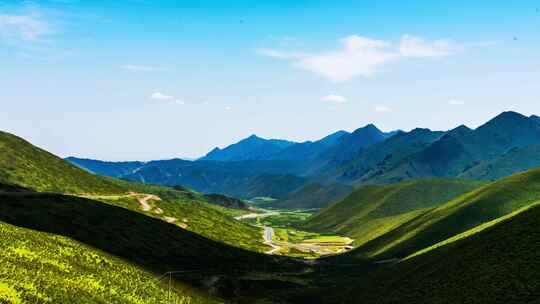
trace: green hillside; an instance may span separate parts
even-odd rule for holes
[[[159,272],[187,269],[216,269],[238,265],[251,260],[258,261],[265,256],[210,240],[200,235],[164,221],[122,208],[83,198],[56,194],[30,193],[2,193],[0,197],[0,221],[21,227],[63,235],[100,249],[105,252],[121,257]]]
[[[197,196],[191,197],[177,194],[173,192],[174,197],[158,196],[163,199],[159,201],[149,199],[148,204],[153,208],[148,211],[142,210],[138,201],[137,197],[125,196],[116,196],[92,197],[92,198],[114,206],[119,206],[128,209],[168,222],[185,230],[191,231],[204,236],[213,240],[218,241],[234,246],[255,251],[262,252],[267,251],[268,247],[263,244],[262,233],[261,229],[236,220],[220,211],[213,206],[206,204],[202,198]]]
[[[155,274],[145,270],[133,264],[66,237],[18,227],[0,221],[0,265],[0,303],[160,303],[170,303],[168,297],[174,303],[219,303],[180,282],[175,282],[170,296],[166,282],[157,282]]]
[[[361,303],[369,304],[406,303],[513,303],[538,303],[538,292],[540,288],[540,261],[538,254],[540,247],[540,206],[537,205],[514,216],[501,221],[483,230],[402,262],[387,265],[381,264],[378,268],[367,273],[354,272],[340,266],[340,272],[322,279],[319,284],[325,287],[297,296],[308,303],[310,299],[325,303],[349,303],[353,299],[361,299]],[[329,288],[325,286],[339,286],[339,288]]]
[[[344,197],[352,191],[352,187],[347,185],[337,184],[323,185],[319,183],[309,183],[297,190],[291,193],[284,198],[268,205],[273,208],[290,209],[303,209],[322,208],[327,206],[333,202]]]
[[[433,179],[435,180],[420,180],[408,181],[386,186],[362,186],[340,201],[322,210],[306,222],[305,228],[320,231],[330,231],[349,236],[356,240],[355,244],[360,245],[386,233],[433,207],[444,203],[450,199],[479,187],[482,183],[473,181],[457,180]]]
[[[96,176],[70,164],[62,159],[50,153],[32,145],[19,137],[0,131],[0,183],[17,185],[33,189],[37,191],[43,191],[67,193],[120,193],[125,190],[116,185],[108,179]]]
[[[508,177],[482,187],[478,189],[460,196],[440,206],[427,211],[382,236],[363,245],[349,254],[354,255],[375,257],[379,259],[399,257],[403,257],[456,235],[464,232],[474,227],[506,215],[540,200],[540,168]]]
[[[218,211],[207,203],[207,199],[201,194],[185,189],[178,189],[134,183],[93,175],[13,135],[0,132],[0,183],[2,188],[24,187],[30,190],[74,194],[135,211],[163,220],[210,238],[230,245],[261,252],[266,250],[267,246],[263,245],[262,234],[260,229],[235,220],[231,217]],[[157,199],[151,199],[146,202],[152,208],[145,211],[139,201],[147,195],[155,195]]]

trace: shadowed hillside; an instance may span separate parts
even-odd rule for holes
[[[538,229],[540,225],[540,206],[536,206],[477,233],[402,262],[387,265],[381,264],[377,270],[366,273],[352,272],[340,266],[340,272],[322,279],[321,284],[333,284],[336,288],[324,288],[305,293],[295,299],[295,303],[307,303],[311,300],[323,303],[380,303],[384,304],[395,303],[483,303],[537,303],[540,286],[540,266],[538,255],[540,236]]]

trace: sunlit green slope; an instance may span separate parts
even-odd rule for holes
[[[306,223],[306,228],[321,231],[329,231],[350,236],[356,240],[356,244],[360,245],[383,234],[388,232],[433,207],[444,203],[450,199],[480,186],[481,182],[458,180],[432,179],[434,180],[420,180],[408,181],[386,186],[363,186],[354,191],[344,199],[320,211]]]
[[[175,281],[170,294],[166,281],[159,282],[154,274],[123,260],[68,238],[51,234],[23,228],[0,222],[0,266],[0,303],[137,303],[217,303],[219,302],[196,291],[181,283]]]
[[[440,206],[423,213],[393,230],[365,244],[349,254],[375,257],[379,259],[385,258],[404,257],[417,251],[430,246],[482,224],[491,221],[539,201],[540,197],[540,168],[508,177],[482,187],[478,189],[460,196]]]
[[[509,304],[538,303],[538,292],[540,288],[540,206],[536,205],[491,224],[479,230],[471,231],[463,237],[398,263],[380,264],[379,269],[367,274],[352,273],[343,267],[340,274],[329,279],[340,288],[318,290],[312,297],[323,303],[361,303],[365,304],[412,303],[501,303]]]
[[[46,151],[32,145],[26,141],[11,134],[0,131],[0,183],[9,184],[14,184],[33,189],[37,191],[44,191],[68,193],[119,193],[125,190],[109,180],[96,176],[70,164],[58,157]]]
[[[0,132],[0,182],[4,188],[18,186],[34,190],[77,195],[136,211],[168,222],[184,229],[198,233],[211,239],[235,246],[261,252],[269,249],[263,243],[261,230],[238,221],[210,206],[203,195],[186,189],[177,189],[128,182],[91,174],[11,134]],[[156,196],[145,201],[151,208],[146,210],[140,201],[150,194]]]

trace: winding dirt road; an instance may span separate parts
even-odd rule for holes
[[[152,210],[154,208],[147,202],[151,200],[160,201],[162,200],[159,196],[151,194],[147,194],[131,192],[129,194],[121,195],[92,195],[84,194],[78,195],[85,198],[94,199],[112,199],[126,197],[135,197],[140,205],[143,211],[147,212]],[[162,211],[162,210],[156,207],[158,209]]]
[[[161,201],[161,198],[155,195],[152,195],[148,194],[143,197],[137,196],[137,199],[139,203],[141,206],[142,210],[147,212],[152,210],[152,206],[148,204],[148,201],[151,200]]]

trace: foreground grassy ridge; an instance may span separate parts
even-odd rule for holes
[[[187,270],[216,271],[233,268],[244,269],[247,264],[264,267],[266,263],[273,264],[271,257],[229,246],[220,242],[216,242],[171,224],[119,207],[81,198],[52,194],[32,193],[28,194],[0,194],[0,220],[18,226],[66,236],[159,273],[175,270]]]
[[[361,245],[392,230],[433,207],[444,203],[450,199],[480,186],[480,182],[460,180],[453,180],[435,179],[433,180],[419,180],[403,182],[396,184],[384,186],[364,186],[359,188],[344,199],[322,210],[307,221],[305,228],[317,231],[330,231],[349,236],[355,239],[355,245]]]
[[[349,303],[358,298],[358,303],[487,303],[538,303],[540,285],[540,206],[535,206],[485,229],[400,263],[383,267],[366,275],[359,275],[344,271],[330,279],[341,288],[317,290],[311,296],[322,303]],[[303,295],[303,300],[309,298]]]
[[[17,185],[39,191],[43,191],[69,193],[122,193],[123,189],[109,180],[94,175],[87,172],[68,163],[60,158],[32,145],[20,138],[10,134],[0,131],[0,183]]]
[[[403,260],[405,260],[413,258],[431,251],[443,246],[447,245],[465,238],[472,236],[485,230],[495,225],[501,224],[518,215],[532,208],[534,208],[540,205],[540,201],[536,202],[531,205],[523,207],[511,213],[480,225],[473,228],[443,241],[414,253],[415,254],[410,255]]]
[[[517,174],[482,187],[476,190],[458,197],[436,208],[432,209],[405,223],[388,233],[363,245],[350,254],[373,256],[379,259],[399,257],[405,257],[417,251],[430,246],[482,224],[491,221],[534,203],[540,200],[540,168],[523,173]]]
[[[50,234],[17,227],[0,222],[0,265],[0,303],[135,303],[169,303],[167,285],[157,281],[155,275],[127,262],[65,237]],[[201,303],[218,303],[209,297],[196,292],[183,284],[175,282],[169,299],[174,303],[190,304]]]

